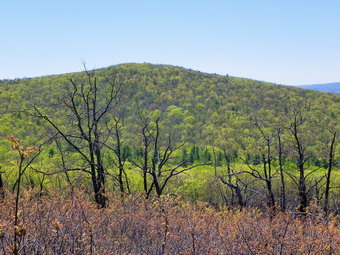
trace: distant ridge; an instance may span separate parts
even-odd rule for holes
[[[310,89],[311,90],[324,92],[331,93],[340,94],[340,82],[335,82],[333,83],[316,84],[306,85],[301,85],[296,87],[298,87],[306,89]]]

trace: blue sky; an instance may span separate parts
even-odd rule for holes
[[[68,0],[49,1],[43,0],[2,0],[0,4],[0,79],[30,77],[53,74],[82,71],[82,59],[87,63],[88,68],[99,68],[117,64],[134,62],[141,63],[170,64],[211,73],[228,74],[232,76],[244,77],[290,85],[321,83],[340,81],[340,1],[298,0],[277,1],[273,0],[239,0],[227,1],[209,0],[203,1],[195,0],[138,0],[111,1],[105,0],[88,1]]]

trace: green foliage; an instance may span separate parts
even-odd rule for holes
[[[218,169],[224,169],[227,162],[242,165],[236,168],[241,171],[247,167],[243,163],[261,167],[262,155],[269,149],[263,136],[256,124],[261,127],[264,134],[272,140],[273,166],[277,169],[277,129],[282,126],[282,142],[284,146],[283,162],[287,171],[296,175],[296,157],[294,140],[289,130],[293,117],[293,113],[298,109],[303,109],[303,122],[300,127],[300,138],[307,153],[309,168],[318,167],[327,167],[328,147],[330,143],[329,129],[339,131],[340,95],[322,93],[246,79],[203,73],[172,66],[141,64],[124,64],[96,70],[96,76],[100,87],[99,106],[107,97],[110,89],[105,80],[115,78],[116,86],[120,88],[119,104],[106,116],[100,131],[113,126],[113,117],[121,116],[124,124],[122,155],[124,161],[132,161],[141,159],[144,153],[141,135],[141,124],[140,115],[144,116],[149,122],[150,133],[154,128],[156,119],[160,118],[160,127],[162,135],[161,145],[165,146],[170,136],[172,149],[182,145],[175,156],[175,161],[180,163],[187,160],[184,167],[199,163],[215,164]],[[56,121],[59,126],[66,129],[72,120],[65,114],[70,77],[76,80],[84,79],[83,72],[27,79],[7,80],[0,81],[0,162],[6,183],[13,183],[14,177],[11,171],[13,160],[7,151],[8,143],[5,136],[10,135],[20,138],[24,144],[37,145],[51,136],[51,130],[42,119],[35,118],[32,114],[32,106],[39,108]],[[46,173],[61,171],[63,167],[72,168],[79,160],[79,156],[73,147],[60,142],[67,165],[63,166],[62,158],[55,143],[47,143],[43,148],[38,164],[34,164],[35,169]],[[195,199],[208,189],[205,180],[212,177],[214,169],[210,166],[203,169],[195,169],[188,171],[192,177],[181,181],[180,177],[176,180],[184,185],[178,192]],[[37,171],[27,173],[27,183],[62,186],[68,179],[64,172],[56,177],[51,176],[45,177]],[[132,190],[141,190],[142,184],[141,173],[128,164],[128,177],[131,182]],[[104,147],[105,160],[111,163],[107,168],[108,173],[114,175],[117,169],[112,163],[115,159],[113,152]],[[68,175],[72,179],[87,179],[78,172],[73,172]],[[340,146],[337,141],[335,148],[335,158],[340,159]],[[107,142],[112,148],[116,141],[114,136],[108,136]],[[115,185],[113,176],[110,185]],[[338,171],[334,171],[335,176],[339,176]]]
[[[189,156],[189,161],[188,159],[189,164],[193,164],[195,162],[200,160],[200,156],[199,149],[198,147],[194,145],[191,149],[188,158]]]
[[[313,123],[309,123],[311,129],[318,125],[322,116],[328,116],[336,122],[339,116],[339,110],[340,96],[310,91],[292,87],[288,87],[251,80],[196,72],[177,67],[145,64],[125,64],[97,70],[98,83],[105,87],[101,91],[107,91],[105,80],[115,76],[116,83],[121,87],[122,97],[119,105],[114,114],[124,113],[126,117],[125,123],[130,134],[135,134],[138,128],[136,124],[138,117],[136,109],[136,103],[143,112],[143,116],[148,116],[152,119],[162,117],[166,133],[184,131],[188,135],[192,136],[191,142],[201,148],[210,145],[217,145],[221,148],[222,143],[230,143],[236,149],[242,149],[248,138],[255,128],[251,122],[255,115],[263,117],[271,123],[282,121],[287,112],[291,110],[295,105],[308,101],[309,106],[307,110],[313,118]],[[7,135],[15,130],[16,136],[24,139],[37,137],[42,130],[41,121],[30,117],[22,112],[34,105],[38,106],[49,112],[51,117],[58,116],[62,124],[67,91],[68,78],[82,79],[82,73],[72,73],[74,74],[56,75],[30,79],[8,80],[0,81],[1,91],[0,95],[1,125],[5,129],[2,133]],[[105,100],[105,94],[99,97]],[[237,138],[241,141],[229,141]]]
[[[208,150],[208,147],[205,147],[204,152],[202,154],[202,162],[207,163],[211,162],[212,158],[211,152]]]

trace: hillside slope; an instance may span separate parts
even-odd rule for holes
[[[255,142],[257,138],[253,135],[256,128],[253,124],[255,120],[274,125],[287,125],[291,119],[292,112],[303,107],[306,113],[312,121],[310,129],[318,132],[316,126],[324,123],[336,122],[339,118],[340,96],[306,90],[293,87],[288,87],[252,80],[204,73],[185,69],[180,67],[148,64],[124,64],[95,70],[101,88],[105,91],[105,81],[114,77],[116,84],[121,86],[121,101],[112,114],[124,115],[127,139],[135,140],[134,135],[139,132],[137,109],[141,109],[146,117],[154,118],[159,115],[163,123],[164,132],[172,132],[183,136],[192,136],[191,142],[200,146],[212,145],[246,150],[248,145]],[[70,85],[69,78],[79,79],[84,73],[67,74],[41,77],[37,78],[0,81],[1,137],[8,135],[14,135],[28,143],[32,143],[45,132],[45,127],[41,120],[25,115],[25,111],[30,109],[34,106],[38,106],[51,116],[61,121],[65,118],[63,101],[67,98],[67,89]],[[65,123],[70,121],[65,119]]]

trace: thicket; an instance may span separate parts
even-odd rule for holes
[[[74,192],[67,195],[52,192],[47,196],[40,197],[36,196],[37,191],[24,192],[20,209],[21,223],[16,229],[19,239],[19,254],[340,254],[340,230],[338,217],[331,217],[326,221],[316,214],[314,205],[309,208],[307,217],[300,218],[289,213],[277,213],[274,217],[255,209],[233,210],[222,208],[218,211],[203,203],[193,204],[184,202],[180,199],[165,197],[159,199],[147,200],[140,196],[128,196],[123,199],[108,195],[110,201],[107,208],[100,209],[82,192]],[[0,249],[3,254],[9,254],[14,253],[11,249],[13,234],[12,216],[14,212],[13,198],[10,194],[0,205]]]

